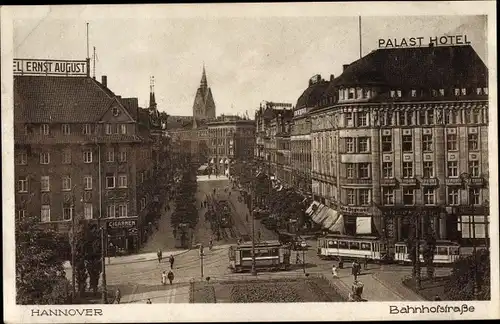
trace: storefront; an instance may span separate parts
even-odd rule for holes
[[[490,220],[489,213],[489,208],[482,206],[458,206],[449,208],[451,213],[456,220],[455,222],[456,226],[455,233],[457,233],[456,238],[462,246],[487,245],[490,236],[489,233],[489,224]]]
[[[345,233],[348,235],[380,235],[377,231],[374,225],[373,220],[373,207],[355,206],[339,205],[339,213],[343,216],[345,229]]]
[[[127,254],[137,252],[139,247],[139,233],[137,225],[137,218],[125,218],[127,219],[112,220],[108,220],[107,225],[107,231],[109,247],[114,250],[119,254]]]

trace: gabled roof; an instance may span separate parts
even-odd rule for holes
[[[14,121],[26,123],[90,123],[97,122],[102,115],[107,111],[116,97],[112,91],[101,85],[90,77],[16,76],[14,78]]]
[[[487,83],[488,73],[486,66],[471,46],[442,46],[407,48],[381,49],[376,50],[349,65],[343,73],[335,80],[336,84],[345,86],[368,85],[372,84],[398,88],[451,88],[455,86],[485,87]]]

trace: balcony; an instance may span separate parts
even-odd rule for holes
[[[417,179],[415,178],[403,178],[400,180],[400,184],[404,186],[416,186],[417,184]]]
[[[437,187],[439,184],[439,182],[437,178],[422,178],[420,181],[421,186]]]
[[[341,184],[344,185],[372,185],[373,180],[372,179],[368,179],[350,178],[340,178]]]
[[[455,186],[461,186],[465,183],[463,183],[463,179],[459,178],[446,178],[446,185]]]
[[[482,187],[486,185],[486,180],[482,177],[471,177],[470,180],[469,185],[472,186],[478,186]]]
[[[388,178],[386,179],[381,179],[381,186],[397,186],[398,184],[398,180],[394,178]]]

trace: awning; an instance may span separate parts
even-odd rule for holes
[[[320,203],[316,201],[313,201],[310,206],[306,209],[306,213],[310,216],[312,217],[313,213],[319,210]]]
[[[338,217],[337,220],[327,229],[331,232],[338,232],[341,234],[345,234],[344,220],[342,215],[338,213]]]
[[[208,166],[207,165],[203,165],[199,167],[198,170],[198,171],[202,171],[206,170]]]
[[[344,221],[342,215],[335,210],[324,205],[321,205],[322,207],[320,211],[313,217],[313,221],[321,226],[326,229],[333,232],[338,232],[342,234],[345,232],[344,227]]]
[[[314,222],[321,225],[328,216],[328,214],[327,213],[329,208],[324,205],[321,205],[321,210],[315,214],[312,218]]]
[[[372,232],[371,221],[371,217],[358,217],[360,216],[356,217],[356,234],[371,234]]]

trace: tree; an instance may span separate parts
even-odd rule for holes
[[[74,253],[74,259],[75,263],[73,266],[73,256],[70,262],[75,272],[76,289],[81,297],[85,292],[87,283],[88,275],[85,265],[85,241],[86,231],[85,224],[80,220],[74,220],[75,224],[73,228],[69,231],[69,243],[71,246],[72,253]]]
[[[425,213],[423,218],[424,224],[424,229],[425,231],[423,237],[424,241],[423,242],[423,247],[422,251],[423,257],[427,272],[427,278],[433,278],[435,270],[434,263],[434,257],[436,250],[436,235],[434,230],[430,221],[430,217],[428,213]]]
[[[489,251],[485,249],[481,249],[469,256],[461,258],[455,262],[450,278],[445,288],[445,292],[448,297],[453,300],[491,300],[490,287],[490,256]],[[474,293],[474,286],[476,285],[478,289],[477,296]]]
[[[85,230],[84,253],[84,258],[85,268],[89,277],[89,285],[91,290],[96,294],[98,287],[100,275],[102,271],[102,255],[103,251],[101,243],[100,234],[100,229],[96,225],[92,224],[88,226],[87,225]]]
[[[41,228],[37,217],[32,217],[26,216],[15,222],[16,266],[16,303],[26,305],[34,305],[61,304],[68,303],[70,294],[69,285],[64,269],[65,253],[68,249],[67,243],[64,237],[54,231]]]

